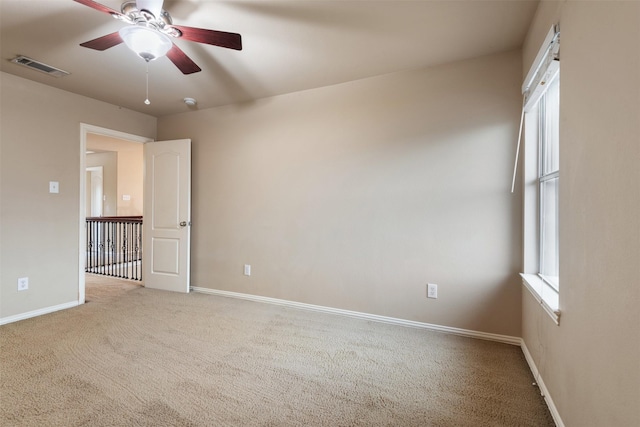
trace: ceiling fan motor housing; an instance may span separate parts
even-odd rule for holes
[[[129,1],[125,1],[121,6],[122,15],[114,15],[115,18],[123,20],[128,23],[145,27],[156,30],[175,38],[182,36],[181,31],[171,26],[173,22],[171,15],[163,9],[161,9],[157,17],[153,12],[146,9],[140,10],[136,1],[131,0]]]

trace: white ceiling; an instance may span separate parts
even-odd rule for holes
[[[102,52],[80,47],[81,43],[115,31],[125,25],[106,14],[70,0],[0,0],[1,71],[158,117],[190,110],[182,101],[185,97],[196,97],[200,109],[241,102],[335,84],[382,74],[431,66],[514,49],[521,46],[538,4],[538,0],[454,0],[318,1],[296,0],[285,1],[259,0],[247,1],[165,0],[164,8],[172,15],[174,24],[241,33],[244,50],[238,51],[177,39],[175,43],[203,69],[198,73],[184,76],[166,57],[151,62],[149,68],[151,105],[144,105],[146,63],[122,44]],[[72,73],[67,77],[56,78],[8,62],[17,55],[24,55]],[[101,0],[102,4],[119,11],[121,0]]]

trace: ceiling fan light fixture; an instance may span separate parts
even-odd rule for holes
[[[140,26],[130,26],[120,29],[118,33],[126,45],[139,56],[148,62],[166,55],[168,51],[172,48],[173,44],[168,36],[158,31]]]

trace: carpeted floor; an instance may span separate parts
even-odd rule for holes
[[[112,299],[122,297],[129,291],[143,287],[143,282],[139,281],[126,280],[95,274],[85,274],[85,302],[105,302]]]
[[[146,289],[126,282],[117,289],[102,290],[88,283],[86,305],[0,327],[0,426],[475,426],[554,426],[519,347],[323,313],[200,294],[177,294]]]

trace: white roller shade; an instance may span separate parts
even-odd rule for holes
[[[532,106],[537,102],[546,89],[546,84],[553,79],[559,70],[560,33],[558,24],[551,27],[551,28],[544,41],[522,86],[522,92],[524,96],[524,105],[525,111],[529,111]]]
[[[517,173],[517,167],[520,148],[524,118],[524,114],[532,108],[546,90],[548,84],[557,74],[559,70],[560,35],[559,26],[556,24],[551,27],[526,77],[522,86],[523,100],[523,109],[521,114],[516,154],[514,164],[514,168],[512,180],[511,193],[515,191],[515,184]]]

